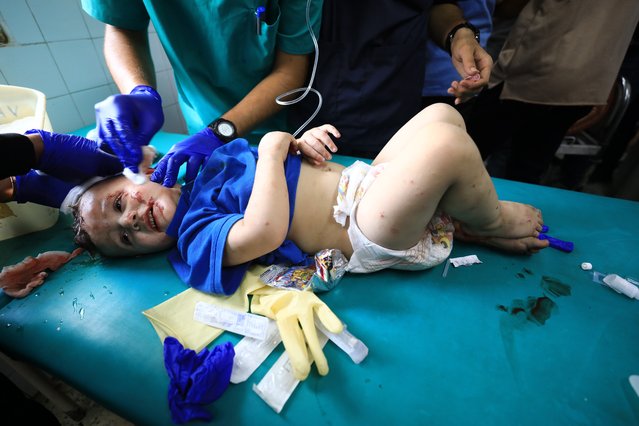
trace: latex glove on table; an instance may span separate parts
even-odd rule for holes
[[[190,349],[185,349],[174,337],[167,337],[164,341],[164,363],[170,380],[169,384],[168,399],[172,419],[175,423],[182,424],[193,420],[210,421],[212,416],[205,406],[212,403],[222,395],[229,385],[233,363],[234,351],[233,346],[229,341],[219,345],[210,350],[204,349],[198,353]]]
[[[206,128],[175,144],[163,158],[159,161],[150,179],[154,182],[159,183],[166,187],[170,187],[174,186],[177,180],[180,167],[185,163],[187,164],[185,178],[185,182],[189,182],[195,179],[200,169],[207,161],[213,151],[224,144],[213,132],[210,128]]]
[[[329,370],[328,364],[319,341],[314,318],[315,314],[324,327],[332,333],[341,333],[343,329],[343,324],[327,305],[323,302],[311,291],[282,290],[270,287],[264,287],[252,293],[251,312],[263,315],[276,321],[284,346],[292,365],[295,377],[300,380],[305,380],[310,371],[311,360],[309,356],[309,351],[320,375],[327,375]]]
[[[138,85],[128,95],[124,94],[114,95],[95,105],[97,129],[99,139],[107,143],[120,160],[125,169],[129,169],[131,174],[139,174],[139,166],[143,158],[141,147],[149,144],[150,140],[162,126],[164,122],[161,97],[151,86]]]

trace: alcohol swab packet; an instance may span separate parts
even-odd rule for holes
[[[454,258],[450,258],[450,262],[454,267],[465,266],[466,266],[474,264],[482,263],[476,255],[469,255],[467,256],[460,257]]]
[[[359,364],[368,354],[368,347],[360,340],[354,336],[347,330],[345,324],[342,333],[333,333],[329,331],[324,327],[316,315],[314,319],[316,327],[351,358],[355,364]]]
[[[284,351],[272,367],[257,385],[253,384],[253,389],[275,412],[279,414],[301,380],[295,378],[288,354]],[[318,338],[321,347],[324,347],[328,339],[323,333],[319,333]]]
[[[472,265],[473,264],[482,263],[476,255],[470,255],[461,257],[453,258],[448,258],[445,265],[442,275],[442,277],[446,277],[451,263],[455,267]]]
[[[251,374],[258,368],[281,341],[279,330],[275,321],[269,320],[265,339],[257,339],[252,337],[246,336],[239,341],[235,346],[235,356],[233,360],[233,366],[230,381],[235,384],[246,381]]]
[[[194,311],[193,319],[211,326],[258,339],[262,340],[266,338],[270,319],[266,317],[259,315],[237,311],[202,302],[197,302]]]

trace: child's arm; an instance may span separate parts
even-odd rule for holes
[[[262,138],[258,150],[258,158],[252,192],[243,218],[233,225],[227,238],[224,253],[224,266],[231,266],[244,263],[257,258],[278,248],[284,241],[288,232],[289,216],[289,206],[288,191],[284,168],[284,162],[290,150],[297,151],[297,144],[292,135],[282,132],[270,132]]]

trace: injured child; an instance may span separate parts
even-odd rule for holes
[[[499,200],[492,182],[458,112],[447,104],[432,104],[404,125],[389,141],[371,165],[359,162],[347,167],[328,161],[336,148],[330,136],[339,137],[339,131],[329,124],[309,130],[299,140],[284,132],[267,133],[256,149],[240,138],[214,150],[195,180],[182,186],[167,187],[151,181],[138,185],[121,175],[90,179],[80,186],[69,180],[68,155],[84,159],[73,163],[95,169],[98,164],[109,175],[121,170],[119,162],[101,150],[96,142],[81,137],[37,131],[33,134],[7,136],[16,147],[35,146],[34,168],[29,173],[0,181],[0,201],[37,202],[74,213],[75,241],[83,248],[109,256],[130,256],[172,249],[168,257],[179,277],[194,288],[208,293],[229,294],[235,293],[251,263],[310,265],[316,252],[326,249],[339,249],[348,259],[347,271],[364,273],[389,268],[416,270],[429,268],[444,261],[452,251],[453,233],[456,238],[522,254],[536,253],[550,244],[538,238],[543,223],[541,212],[532,206]],[[282,290],[266,286],[253,295],[250,311],[275,319],[296,378],[303,381],[310,372],[309,358],[313,360],[322,376],[329,372],[314,325],[315,314],[330,333],[341,333],[343,324],[314,293]],[[0,274],[0,284],[18,294],[26,282],[40,284],[40,274],[21,276],[18,283],[3,284],[2,275],[11,278],[34,263],[30,261]],[[89,178],[87,170],[73,169],[71,174]]]
[[[389,268],[416,270],[429,268],[444,261],[452,249],[453,233],[461,240],[484,244],[515,253],[530,254],[548,246],[548,242],[537,239],[543,223],[540,211],[529,205],[499,200],[476,146],[466,132],[463,120],[455,109],[445,104],[436,104],[426,108],[407,123],[392,137],[370,166],[359,161],[347,168],[323,159],[330,159],[329,147],[335,149],[330,136],[340,137],[337,130],[329,124],[309,130],[299,140],[285,132],[271,132],[264,136],[257,149],[239,138],[215,150],[195,181],[182,187],[168,188],[153,182],[137,185],[120,176],[103,180],[87,188],[74,204],[76,242],[88,249],[110,256],[126,256],[155,252],[177,246],[168,256],[181,279],[193,287],[209,293],[231,294],[236,290],[251,262],[301,264],[323,249],[339,249],[349,260],[347,271],[364,273]],[[298,152],[304,152],[312,161],[303,160]]]

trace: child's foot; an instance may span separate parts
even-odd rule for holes
[[[463,230],[458,222],[456,222],[454,235],[455,239],[466,242],[475,243],[495,248],[512,253],[523,254],[533,254],[544,248],[548,247],[549,243],[547,240],[540,240],[535,236],[531,236],[515,238],[487,237],[470,235]]]
[[[518,254],[533,254],[538,252],[542,249],[548,247],[549,244],[547,240],[540,240],[536,237],[509,238],[487,237],[482,241],[479,241],[479,243],[487,246],[496,248],[505,251]]]
[[[542,216],[540,210],[532,206],[515,202],[503,201],[499,201],[500,214],[494,222],[484,226],[478,227],[474,227],[467,224],[463,224],[463,230],[465,234],[472,236],[477,236],[512,239],[516,238],[537,237],[542,228],[543,222]]]

